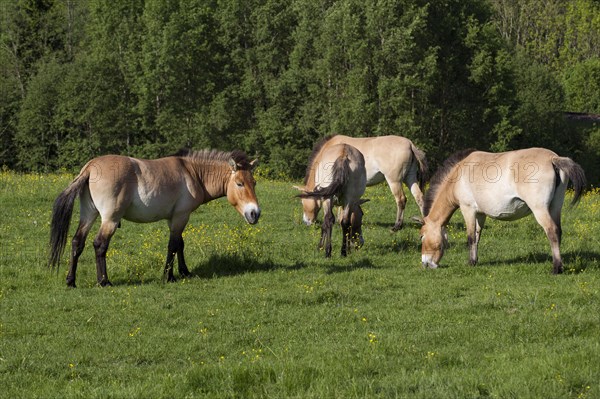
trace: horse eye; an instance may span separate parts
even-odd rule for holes
[[[236,182],[237,187],[241,187],[240,188],[244,186],[244,183],[242,182]]]

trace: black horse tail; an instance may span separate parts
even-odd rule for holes
[[[417,147],[411,142],[411,150],[413,154],[414,158],[417,162],[418,166],[418,176],[419,186],[421,190],[423,190],[427,181],[429,177],[428,174],[429,174],[428,165],[425,153]]]
[[[582,167],[578,164],[569,158],[565,157],[556,157],[552,159],[552,163],[555,168],[562,171],[566,174],[572,185],[574,190],[574,196],[571,202],[571,206],[575,205],[580,199],[584,188],[586,184],[586,180],[585,173]]]
[[[66,245],[67,237],[69,230],[73,207],[76,197],[80,194],[83,188],[87,186],[89,179],[89,173],[85,167],[82,171],[71,183],[57,198],[54,203],[50,231],[50,239],[49,244],[50,250],[48,266],[51,268],[58,267],[60,259]]]
[[[350,160],[346,157],[338,157],[332,166],[331,180],[330,184],[324,187],[318,187],[314,191],[301,193],[297,197],[304,198],[317,198],[330,199],[337,195],[340,196],[342,189],[347,183],[350,173]]]

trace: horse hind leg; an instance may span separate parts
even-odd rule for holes
[[[97,284],[103,287],[112,285],[108,278],[106,264],[106,254],[111,239],[117,228],[119,221],[103,221],[100,227],[100,230],[93,243],[96,254]]]
[[[319,249],[325,248],[325,257],[331,257],[332,248],[331,239],[332,231],[335,220],[332,209],[331,208],[332,204],[328,201],[324,201],[323,207],[324,213],[324,219],[322,223],[321,234],[321,238],[319,244]]]
[[[559,274],[563,272],[563,265],[560,252],[560,244],[562,231],[561,230],[560,221],[556,222],[548,209],[543,209],[541,210],[532,210],[537,221],[543,228],[550,243],[553,261],[553,274]]]
[[[86,190],[82,192],[80,199],[80,221],[76,232],[72,240],[70,259],[69,269],[66,280],[67,286],[75,288],[76,286],[76,273],[78,264],[78,260],[84,249],[87,237],[91,228],[98,216],[98,212],[93,204],[89,195],[89,191]]]
[[[84,249],[86,240],[90,230],[96,218],[96,215],[90,220],[81,220],[72,241],[72,245],[69,269],[66,280],[67,286],[75,288],[76,286],[76,273],[78,264],[78,260]]]
[[[391,191],[395,199],[397,207],[397,211],[396,220],[394,225],[391,231],[397,231],[403,228],[403,222],[404,212],[407,200],[405,195],[401,181],[392,181],[386,178]]]
[[[418,167],[414,161],[409,168],[403,180],[406,185],[409,189],[417,205],[422,216],[423,216],[424,200],[424,196],[422,192],[418,175]]]

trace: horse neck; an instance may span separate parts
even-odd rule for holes
[[[447,224],[453,214],[458,208],[458,202],[454,195],[454,182],[447,181],[438,189],[438,193],[433,202],[430,210],[426,217],[429,221],[443,226]]]
[[[227,162],[211,160],[192,160],[192,168],[197,176],[205,193],[212,199],[220,198],[227,195],[227,187],[231,174],[231,169]]]
[[[316,185],[315,181],[316,175],[318,172],[319,164],[321,156],[321,154],[319,154],[314,160],[312,163],[310,171],[308,177],[304,186],[306,191],[311,191],[315,189]]]

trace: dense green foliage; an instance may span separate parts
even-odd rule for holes
[[[488,221],[482,237],[478,267],[467,266],[466,232],[459,212],[450,220],[450,246],[439,269],[426,271],[420,267],[419,227],[410,222],[396,234],[390,231],[395,215],[395,203],[385,184],[366,189],[371,202],[365,204],[364,247],[343,260],[339,254],[341,239],[339,225],[334,228],[334,254],[328,261],[316,248],[320,230],[301,224],[301,207],[290,184],[258,178],[257,192],[263,212],[259,224],[250,227],[223,198],[200,207],[193,215],[185,232],[186,258],[194,277],[166,285],[161,280],[168,236],[166,223],[138,224],[125,221],[112,240],[108,255],[108,273],[115,287],[97,288],[91,236],[79,265],[77,290],[65,288],[66,258],[58,274],[45,268],[52,201],[71,179],[71,175],[22,175],[0,171],[0,242],[0,397],[5,398],[377,398],[596,398],[600,396],[600,258],[598,254],[600,191],[587,192],[575,209],[564,208],[562,251],[566,274],[552,276],[549,243],[533,216],[514,222]],[[407,216],[419,213],[414,202],[410,199]]]
[[[91,157],[106,153],[122,153],[140,157],[155,157],[169,154],[181,147],[232,149],[237,146],[261,158],[271,176],[300,176],[313,142],[332,132],[360,136],[394,134],[408,137],[427,152],[434,165],[454,150],[471,146],[497,151],[528,146],[544,146],[582,162],[592,182],[599,182],[600,133],[597,123],[570,123],[562,116],[564,111],[600,114],[600,4],[593,0],[461,0],[439,1],[413,0],[322,0],[136,0],[132,1],[20,0],[1,2],[0,23],[0,164],[23,171],[47,171],[61,168],[76,169]]]

